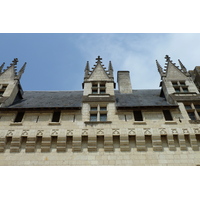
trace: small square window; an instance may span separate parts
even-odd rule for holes
[[[96,89],[92,89],[92,94],[97,94],[98,92],[98,90]]]
[[[172,82],[172,83],[173,86],[177,86],[179,84],[176,82]]]
[[[133,112],[134,114],[135,121],[143,121],[143,119],[142,112],[140,111],[135,111]]]
[[[180,88],[175,88],[176,93],[177,92],[180,92]]]
[[[24,113],[26,112],[18,112],[15,118],[14,122],[22,122],[22,120],[24,116]]]
[[[188,110],[192,109],[191,105],[185,105],[185,109]]]
[[[107,121],[107,114],[100,114],[100,121]]]
[[[108,109],[105,107],[100,107],[100,111],[106,111]]]
[[[182,88],[184,92],[188,92],[188,88]]]
[[[194,105],[196,109],[200,109],[200,105]]]
[[[91,107],[91,109],[89,110],[93,111],[97,111],[97,107]]]
[[[92,87],[96,88],[94,87],[98,87],[98,84],[94,83],[93,82]]]
[[[100,84],[101,89],[103,87],[105,87],[105,83],[104,83]]]
[[[105,89],[101,89],[100,92],[100,94],[105,94],[105,92],[106,94]]]
[[[173,121],[173,119],[169,110],[163,110],[163,113],[166,121]]]
[[[61,113],[62,112],[58,111],[53,113],[52,122],[59,122],[60,121],[60,117]]]
[[[181,86],[185,86],[186,85],[184,81],[181,81],[179,82]]]
[[[90,121],[97,121],[97,114],[90,114]]]
[[[188,112],[188,114],[191,120],[196,120],[195,113],[193,112]]]

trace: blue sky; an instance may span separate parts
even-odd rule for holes
[[[159,88],[160,78],[155,62],[156,58],[164,68],[165,62],[164,56],[168,54],[177,65],[179,58],[187,69],[191,69],[200,64],[200,34],[196,33],[175,34],[165,33],[144,33],[142,34],[136,33],[52,33],[0,33],[0,65],[5,61],[7,67],[15,57],[19,59],[18,66],[18,71],[25,61],[27,65],[25,72],[22,77],[21,83],[24,90],[82,90],[82,85],[86,61],[89,61],[91,68],[95,63],[95,59],[99,54],[103,59],[103,64],[107,67],[110,60],[113,65],[116,83],[116,79],[117,71],[124,70],[130,70],[132,89],[153,89]]]
[[[21,80],[23,90],[81,90],[86,61],[90,62],[91,68],[95,63],[95,59],[99,54],[103,59],[103,64],[107,67],[110,60],[112,61],[116,81],[117,70],[130,70],[133,89],[145,89],[158,88],[160,81],[155,62],[156,58],[163,67],[165,63],[164,55],[169,54],[174,62],[178,63],[179,58],[188,69],[193,69],[196,65],[200,65],[200,34],[192,34],[199,33],[199,1],[194,0],[184,1],[169,0],[165,2],[157,0],[142,0],[138,1],[130,0],[117,1],[107,0],[96,1],[92,0],[59,0],[55,1],[49,0],[36,0],[32,1],[18,0],[1,1],[1,8],[0,17],[1,21],[0,30],[0,64],[6,62],[7,67],[16,56],[19,60],[18,69],[27,61],[27,66]],[[194,181],[199,179],[197,168],[191,170],[170,168],[166,168],[163,175],[163,168],[134,168],[134,173],[132,168],[117,168],[109,170],[102,168],[84,168],[84,173],[77,168],[70,168],[70,173],[66,173],[66,168],[53,168],[45,168],[41,173],[41,168],[33,169],[26,168],[9,171],[3,174],[3,184],[2,194],[7,198],[8,194],[14,198],[19,194],[22,185],[27,194],[31,193],[33,197],[38,198],[38,193],[31,192],[36,182],[41,196],[49,199],[62,198],[66,196],[66,187],[68,196],[84,199],[84,195],[88,188],[93,192],[98,194],[95,198],[100,199],[107,197],[117,199],[129,199],[133,197],[133,187],[134,189],[134,197],[147,198],[160,199],[160,195],[155,196],[155,188],[165,195],[161,199],[168,199],[172,196],[178,200],[182,197],[195,198],[198,194],[198,185]],[[52,183],[58,183],[60,187],[54,187],[54,192],[46,193],[52,187]],[[144,180],[151,180],[151,184],[146,187],[144,192]],[[170,193],[164,191],[171,183],[172,185]],[[28,174],[27,178],[21,179],[21,174]],[[93,195],[86,195],[87,199],[94,199]],[[43,178],[38,183],[38,173]],[[21,184],[16,185],[11,179],[16,180]],[[190,176],[184,177],[185,172],[189,172]],[[172,177],[177,177],[173,186]],[[99,189],[104,187],[103,192],[99,193]],[[117,193],[113,191],[120,187]],[[185,182],[193,183],[188,186]],[[10,193],[11,186],[14,192]],[[82,173],[77,175],[77,170]],[[184,193],[179,193],[185,188]],[[24,186],[24,182],[30,183]],[[53,177],[48,175],[53,173]],[[77,193],[77,187],[80,192]]]

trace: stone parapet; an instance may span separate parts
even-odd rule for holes
[[[186,129],[178,128],[137,128],[107,129],[94,129],[96,128],[88,129],[61,130],[57,129],[47,130],[45,132],[41,130],[7,130],[7,132],[4,130],[0,131],[0,152],[3,153],[6,149],[10,151],[15,153],[19,152],[24,148],[26,153],[36,152],[38,149],[42,150],[38,152],[52,152],[52,149],[55,148],[57,152],[66,152],[68,148],[73,150],[71,151],[77,151],[81,152],[83,150],[83,146],[87,148],[89,152],[98,151],[98,146],[100,145],[106,151],[114,151],[117,147],[121,152],[126,151],[130,151],[132,147],[139,151],[148,151],[150,147],[154,151],[163,151],[163,148],[167,147],[170,151],[174,151],[178,148],[182,151],[187,151],[189,146],[193,150],[198,151],[200,144],[200,132],[198,127],[194,128],[190,128]],[[99,144],[97,137],[101,137],[101,144]],[[165,142],[162,141],[162,136],[165,136]],[[115,136],[115,140],[113,139]]]

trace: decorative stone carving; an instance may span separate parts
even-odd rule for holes
[[[68,136],[72,136],[73,134],[73,130],[67,130],[67,134]]]
[[[119,129],[112,129],[113,131],[113,135],[120,135]]]
[[[53,129],[51,135],[52,136],[58,136],[58,133],[59,129]]]
[[[43,134],[44,130],[39,130],[38,129],[37,136],[43,136]]]

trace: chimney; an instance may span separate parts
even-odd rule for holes
[[[130,78],[130,72],[128,71],[118,71],[117,75],[118,89],[120,92],[121,93],[125,93],[129,94],[132,93],[132,88]]]

